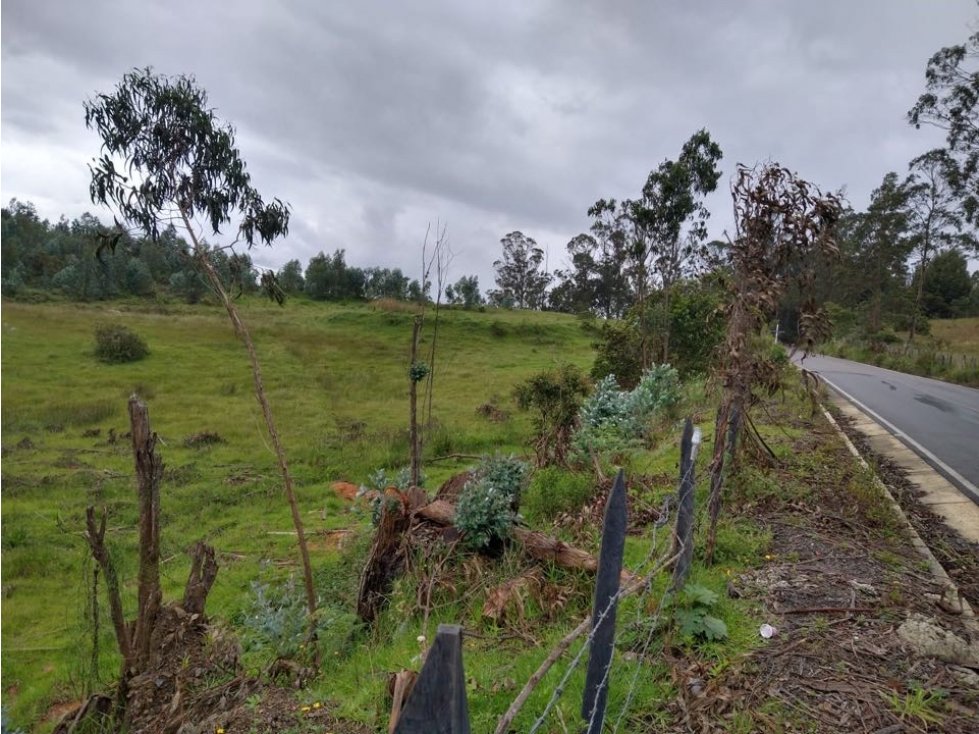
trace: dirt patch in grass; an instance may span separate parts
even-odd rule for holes
[[[184,446],[188,448],[203,448],[217,444],[225,443],[225,439],[215,432],[205,430],[187,437],[184,441]]]

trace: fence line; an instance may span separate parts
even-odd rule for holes
[[[542,727],[565,692],[568,682],[580,664],[586,652],[590,652],[581,712],[589,734],[599,734],[603,729],[614,659],[615,621],[618,601],[628,595],[638,594],[635,623],[640,625],[644,618],[643,598],[651,591],[652,581],[664,570],[673,566],[673,580],[666,597],[681,590],[693,555],[693,496],[696,457],[701,433],[687,418],[681,443],[677,535],[671,547],[657,554],[658,530],[669,522],[672,493],[667,497],[659,518],[653,524],[649,551],[625,586],[621,582],[623,553],[626,530],[626,506],[624,473],[620,470],[607,500],[592,614],[561,640],[527,682],[496,726],[496,734],[506,733],[526,701],[553,664],[584,634],[584,639],[528,732],[534,734]],[[469,734],[468,706],[461,652],[461,628],[456,625],[440,625],[436,639],[395,729],[396,734]],[[662,600],[651,617],[646,617],[647,631],[638,655],[637,663],[613,728],[616,733],[626,719],[639,685],[640,666],[652,645],[663,605]]]

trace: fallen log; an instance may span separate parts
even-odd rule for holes
[[[394,581],[400,574],[404,564],[405,556],[402,537],[409,526],[410,519],[402,504],[383,502],[381,509],[381,515],[373,545],[361,576],[358,597],[357,613],[362,622],[372,624],[385,602]]]
[[[413,521],[419,520],[454,530],[455,505],[443,499],[429,500],[423,490],[413,487],[405,492],[400,492],[383,504],[380,521],[371,551],[361,576],[358,598],[358,617],[367,624],[373,623],[384,604],[395,580],[402,572],[406,557],[404,539]],[[596,573],[598,569],[598,559],[586,551],[574,547],[556,538],[523,527],[513,527],[510,538],[531,558],[540,561],[548,561],[564,568]],[[619,579],[623,587],[635,586],[643,580],[624,568]]]
[[[598,568],[598,559],[586,551],[574,547],[556,538],[523,527],[513,527],[510,537],[520,546],[527,555],[536,560],[549,561],[561,567],[586,571],[594,574]],[[416,516],[443,526],[453,526],[456,506],[446,501],[437,499],[415,510]],[[628,585],[638,579],[634,574],[623,568],[620,581],[624,585]]]

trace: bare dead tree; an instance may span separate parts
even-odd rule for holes
[[[156,452],[158,437],[151,429],[147,406],[133,394],[128,403],[136,479],[138,511],[139,558],[136,618],[130,622],[125,618],[118,574],[105,541],[107,512],[104,508],[98,521],[94,506],[87,507],[85,537],[94,558],[104,577],[111,620],[122,662],[115,702],[115,718],[124,730],[127,725],[127,701],[131,683],[154,665],[161,655],[159,635],[155,634],[164,609],[160,579],[160,488],[164,467],[162,459]],[[212,547],[199,541],[192,552],[192,565],[182,605],[186,613],[203,615],[206,598],[216,577],[218,568]],[[105,697],[93,696],[89,703],[82,706],[75,720],[82,721],[93,702]],[[93,601],[93,614],[97,616],[97,603]]]
[[[803,349],[807,354],[817,339],[828,333],[829,322],[825,312],[814,300],[815,265],[818,257],[835,256],[838,252],[833,230],[842,212],[841,196],[822,192],[775,162],[752,168],[739,166],[732,188],[736,234],[730,245],[734,297],[729,308],[726,335],[715,376],[722,386],[722,396],[716,419],[714,451],[710,468],[709,527],[706,556],[708,563],[712,562],[716,543],[716,528],[721,508],[726,460],[730,460],[746,412],[751,406],[753,389],[760,385],[772,386],[778,382],[772,365],[756,357],[749,341],[774,315],[780,298],[791,283],[795,283],[803,297],[800,320],[800,332]]]
[[[436,221],[436,239],[427,270],[431,272],[433,265],[435,269],[435,277],[436,295],[434,303],[434,316],[433,333],[428,362],[430,369],[426,382],[425,395],[425,423],[427,427],[431,425],[436,359],[440,321],[441,300],[444,294],[448,279],[449,268],[454,257],[448,242],[447,233],[447,225]],[[423,262],[425,259],[425,251],[423,247]]]
[[[437,221],[434,244],[429,255],[429,239],[432,233],[431,225],[427,228],[422,247],[422,294],[431,280],[433,267],[436,273],[437,285],[433,334],[427,362],[418,360],[418,349],[427,309],[427,298],[422,304],[421,310],[414,320],[410,353],[409,384],[410,419],[409,428],[411,479],[413,487],[421,483],[421,459],[424,442],[423,433],[418,424],[418,382],[426,381],[423,397],[423,410],[426,414],[425,427],[431,427],[432,400],[434,381],[434,372],[438,335],[441,300],[446,280],[448,266],[452,259],[447,240],[447,226]]]

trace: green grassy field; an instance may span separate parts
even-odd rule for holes
[[[166,467],[162,495],[164,593],[171,599],[181,594],[188,567],[187,549],[200,537],[217,547],[220,571],[208,602],[208,614],[242,636],[245,666],[256,672],[300,638],[282,632],[303,619],[297,557],[289,514],[255,399],[245,357],[222,311],[211,307],[143,304],[4,304],[2,316],[2,436],[3,704],[14,725],[50,730],[53,707],[111,683],[119,669],[102,588],[93,607],[92,564],[82,533],[86,505],[108,507],[110,548],[124,580],[124,602],[134,611],[137,513],[125,401],[134,391],[147,401]],[[489,730],[550,647],[589,611],[592,579],[583,573],[541,566],[540,593],[527,595],[518,617],[499,628],[481,616],[488,589],[528,569],[515,550],[498,560],[467,554],[419,559],[395,587],[389,606],[372,630],[362,629],[354,618],[358,576],[373,534],[368,512],[335,498],[327,485],[338,478],[362,484],[379,467],[394,472],[408,462],[408,358],[413,312],[404,306],[330,305],[290,300],[283,309],[255,299],[241,304],[263,360],[267,389],[292,466],[310,544],[321,614],[319,643],[324,672],[299,694],[299,703],[328,702],[338,715],[378,730],[387,728],[386,675],[419,665],[419,633],[431,637],[439,621],[461,623],[481,636],[467,642],[466,665],[474,730]],[[540,370],[569,361],[587,370],[593,359],[591,339],[572,316],[490,310],[481,312],[445,311],[439,327],[431,431],[424,451],[428,460],[453,454],[531,453],[532,420],[513,405],[513,386]],[[666,719],[672,684],[668,668],[620,659],[611,706],[633,691],[632,732]],[[639,483],[635,500],[651,507],[675,490],[679,424],[663,422],[652,445],[628,458],[629,470]],[[724,518],[718,548],[720,563],[709,570],[695,567],[693,580],[722,591],[731,570],[760,563],[769,537],[748,519]],[[751,604],[722,596],[715,613],[729,625],[729,641],[699,645],[696,654],[721,666],[757,644]],[[106,322],[124,323],[145,338],[152,354],[140,363],[103,365],[92,357],[94,326]],[[660,577],[650,598],[627,601],[620,612],[624,639],[649,637],[651,613],[668,579]],[[651,549],[648,535],[627,538],[626,557],[632,568],[670,542],[665,528]],[[474,461],[449,459],[426,464],[427,487],[433,488]],[[597,551],[597,528],[545,528],[589,550]],[[710,436],[701,385],[690,384],[684,409],[694,411]],[[573,718],[584,676],[574,673],[559,709]],[[516,727],[525,730],[550,694],[546,686],[532,696]],[[196,449],[186,439],[206,431],[222,440]],[[508,416],[492,421],[477,410],[488,402]],[[440,564],[451,570],[433,585],[429,569]],[[432,588],[425,615],[418,600],[425,583]],[[433,320],[428,318],[421,349],[431,344]],[[260,597],[289,604],[260,607]]]
[[[877,365],[898,371],[925,376],[974,387],[979,387],[979,317],[930,320],[930,334],[918,335],[912,344],[907,344],[908,332],[891,333],[891,342],[879,344],[874,350],[867,342],[853,336],[836,339],[820,347],[824,352],[831,355]]]
[[[930,322],[932,337],[940,342],[949,351],[964,355],[979,356],[979,317],[969,317],[954,319],[937,319]]]
[[[291,573],[294,547],[289,516],[256,403],[244,354],[223,312],[216,308],[133,304],[90,305],[25,305],[5,302],[2,315],[3,547],[3,655],[4,703],[19,720],[34,720],[51,701],[80,696],[88,678],[84,661],[71,653],[90,643],[89,594],[91,568],[81,533],[86,505],[106,505],[116,558],[124,577],[133,576],[136,516],[126,410],[127,397],[135,391],[148,402],[152,424],[162,438],[161,451],[167,468],[163,491],[163,558],[168,591],[175,594],[185,579],[187,561],[184,551],[196,538],[205,537],[222,554],[222,568],[208,604],[210,613],[227,619],[242,615],[251,582],[259,578],[273,580]],[[296,479],[298,495],[309,533],[351,527],[357,536],[370,534],[362,516],[353,515],[328,489],[329,482],[343,478],[360,484],[377,468],[394,470],[407,464],[407,364],[413,314],[407,310],[381,310],[367,305],[329,306],[294,300],[282,308],[255,300],[242,304],[263,361],[267,388]],[[589,340],[572,318],[548,314],[443,312],[438,337],[432,431],[425,455],[528,452],[529,418],[515,411],[510,394],[516,381],[562,361],[589,367],[592,358]],[[93,359],[93,329],[100,322],[123,322],[144,337],[152,352],[146,360],[127,365],[104,365]],[[444,461],[425,468],[430,487],[459,470],[460,462]],[[201,449],[185,446],[186,438],[203,431],[216,432],[224,441]],[[316,565],[337,553],[325,536],[311,541]],[[489,401],[511,415],[505,422],[490,422],[475,410]],[[434,322],[430,317],[421,345],[427,352]],[[112,677],[112,655],[105,655],[101,675]]]

